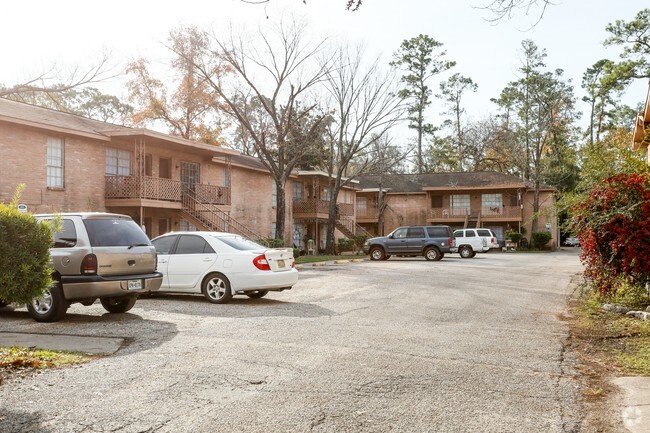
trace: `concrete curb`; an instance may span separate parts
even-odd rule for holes
[[[623,390],[623,405],[620,412],[624,425],[629,432],[634,433],[645,433],[650,432],[650,377],[619,377],[612,380],[612,382]]]
[[[7,332],[0,332],[0,345],[5,346],[17,346],[29,348],[35,348],[92,354],[102,354],[107,355],[115,353],[121,347],[124,342],[123,338],[86,336],[51,334],[15,333]]]

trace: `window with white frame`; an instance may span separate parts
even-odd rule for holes
[[[482,212],[483,214],[487,214],[494,215],[501,213],[503,205],[503,194],[482,194],[481,200]]]
[[[277,208],[277,186],[275,182],[276,181],[273,181],[272,186],[272,206],[273,208]]]
[[[106,175],[113,176],[131,176],[132,153],[129,151],[113,148],[106,148]]]
[[[293,181],[293,199],[296,200],[303,200],[304,195],[303,184],[302,182]]]
[[[450,206],[452,215],[465,215],[469,212],[470,208],[470,194],[459,194],[455,195],[450,195]]]
[[[64,140],[59,138],[48,138],[47,143],[47,188],[64,188]]]

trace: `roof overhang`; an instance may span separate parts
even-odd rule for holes
[[[93,133],[81,131],[70,128],[61,127],[17,118],[8,116],[0,115],[0,122],[4,122],[33,128],[56,132],[62,134],[84,137],[104,141],[110,141],[110,138],[99,133]]]

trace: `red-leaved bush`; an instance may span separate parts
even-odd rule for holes
[[[582,260],[585,267],[585,276],[592,279],[602,294],[609,294],[617,277],[626,276],[635,284],[644,284],[650,280],[650,177],[646,174],[620,174],[605,179],[589,193],[587,198],[573,209],[572,227],[579,238],[582,249]]]

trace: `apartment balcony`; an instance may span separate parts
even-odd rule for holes
[[[379,211],[378,207],[369,207],[371,208],[365,207],[367,208],[357,208],[356,217],[357,223],[374,223],[378,222],[379,218]]]
[[[105,176],[105,193],[106,205],[114,207],[121,206],[138,206],[181,209],[184,184],[178,180],[145,176]],[[194,195],[199,202],[220,205],[229,205],[231,201],[231,192],[229,187],[200,184],[193,184],[192,188]]]
[[[479,209],[468,209],[438,208],[428,210],[427,221],[431,223],[457,223],[464,222],[468,217],[474,220],[479,219],[483,222],[489,221],[492,222],[511,222],[522,221],[522,210],[520,206],[499,206],[494,207],[483,207]]]
[[[293,207],[292,207],[294,219],[313,220],[319,219],[324,220],[328,219],[330,201],[314,199],[305,199],[303,200],[293,200]],[[354,216],[354,205],[346,203],[338,203],[338,211],[340,215],[352,217]]]

